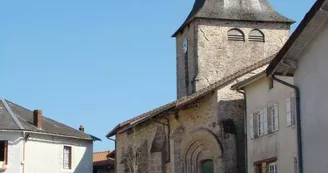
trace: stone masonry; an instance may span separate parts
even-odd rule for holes
[[[166,120],[160,117],[153,121],[148,121],[137,126],[132,130],[116,135],[117,145],[117,173],[128,173],[124,158],[126,158],[127,148],[137,148],[141,146],[150,146],[147,150],[143,150],[142,154],[144,159],[139,163],[148,167],[142,168],[143,172],[152,173],[198,173],[199,167],[202,160],[213,160],[215,172],[234,173],[239,173],[244,171],[244,153],[243,124],[244,106],[243,97],[241,94],[230,89],[233,84],[257,74],[266,68],[262,67],[243,76],[215,91],[215,92],[180,110],[176,113],[166,113],[161,116],[169,117],[171,134],[168,134],[168,129],[163,125],[156,122],[166,123]],[[146,162],[149,164],[142,164],[141,162]],[[233,124],[228,123],[233,121]],[[169,155],[166,158],[165,154]],[[136,172],[141,172],[137,169]]]
[[[282,47],[289,36],[290,21],[275,11],[266,0],[196,0],[194,7],[186,20],[174,35],[176,39],[177,67],[177,93],[178,101],[174,102],[173,106],[148,117],[143,114],[139,123],[138,117],[120,125],[109,134],[116,135],[116,173],[203,173],[204,162],[213,165],[213,170],[209,170],[210,173],[244,173],[245,169],[244,112],[245,107],[243,95],[231,89],[231,85],[262,72],[266,67],[263,63],[272,56]],[[249,34],[256,28],[259,34],[263,34],[262,40],[258,41],[251,40]],[[238,30],[238,41],[229,39],[228,33],[233,29]],[[247,69],[258,62],[263,62],[257,69]],[[179,101],[191,98],[191,101],[185,104],[179,105]],[[218,82],[225,81],[219,86],[213,84]],[[231,34],[229,38],[237,36]],[[210,92],[206,92],[202,95],[208,88]]]
[[[289,37],[289,24],[281,23],[267,23],[232,21],[227,21],[203,19],[196,19],[187,26],[181,33],[176,36],[177,60],[177,92],[178,98],[189,95],[194,91],[197,91],[225,77],[258,61],[274,55],[282,47]],[[228,30],[236,28],[243,32],[246,41],[228,41]],[[188,88],[185,85],[185,63],[183,45],[184,39],[188,39],[188,66],[189,80],[190,82]],[[255,42],[249,41],[248,34],[254,29],[259,29],[264,35],[265,42]]]

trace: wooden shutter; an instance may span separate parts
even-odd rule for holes
[[[260,131],[259,132],[259,136],[262,136],[264,133],[264,111],[262,111],[264,110],[260,111],[260,116],[259,114],[260,120],[259,127]]]
[[[276,131],[279,129],[279,107],[278,103],[275,103],[274,106],[273,111],[274,109],[273,113],[274,113],[273,117],[274,125],[276,126],[273,127],[275,132]]]
[[[266,112],[268,112],[266,107],[263,111],[263,134],[268,134],[268,120],[267,122],[268,118],[268,113]]]
[[[288,98],[286,102],[286,114],[287,122],[287,126],[290,126],[292,124],[291,109],[292,109],[291,106],[291,98]]]
[[[249,124],[250,128],[250,134],[252,140],[254,137],[254,128],[253,124],[254,118],[254,114],[251,114],[250,121],[250,126]]]

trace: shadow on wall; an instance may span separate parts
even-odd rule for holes
[[[86,145],[92,149],[88,149],[88,147],[84,152],[82,158],[79,163],[78,162],[74,171],[74,173],[92,173],[93,171],[93,164],[92,160],[93,154],[92,142],[91,142]],[[73,152],[73,156],[74,158],[74,154]]]
[[[223,158],[230,158],[224,161],[225,165],[225,170],[236,172],[236,168],[239,173],[245,172],[245,154],[244,123],[244,119],[245,103],[243,99],[237,99],[235,100],[221,100],[217,102],[216,108],[218,124],[220,124],[223,130],[221,135],[219,135],[219,138],[222,142],[224,151]]]

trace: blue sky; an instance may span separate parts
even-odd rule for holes
[[[175,40],[170,37],[183,21],[190,11],[194,0],[137,0],[129,1],[99,0],[95,1],[85,0],[28,0],[2,0],[0,4],[0,79],[1,85],[0,96],[30,109],[42,109],[46,116],[76,128],[81,124],[85,126],[87,132],[103,139],[103,142],[95,142],[95,151],[114,149],[114,143],[105,138],[106,133],[120,122],[169,102],[176,98],[176,87]],[[315,0],[271,0],[271,2],[279,12],[299,22],[310,8]],[[293,25],[294,30],[298,23]]]

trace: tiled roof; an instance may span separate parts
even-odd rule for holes
[[[109,157],[109,156],[111,153],[111,151],[105,151],[101,152],[97,152],[93,153],[93,166],[99,166],[110,165],[114,165],[114,159]]]
[[[70,127],[66,125],[51,119],[43,116],[42,125],[42,130],[33,125],[33,112],[30,110],[4,99],[0,99],[0,130],[11,130],[28,131],[42,133],[47,134],[51,134],[74,138],[84,139],[89,140],[93,140],[89,135],[78,130]]]
[[[223,87],[230,83],[234,80],[250,72],[267,64],[272,60],[273,56],[272,56],[257,62],[237,72],[218,81],[212,84],[207,87],[200,90],[188,96],[183,97],[175,101],[174,101],[145,113],[119,124],[105,136],[110,137],[116,134],[119,130],[121,132],[126,130],[130,128],[130,124],[136,125],[148,120],[148,119],[170,110],[173,110],[177,108],[180,108],[197,100],[207,95],[212,92],[216,89]],[[124,130],[120,130],[121,129],[123,128],[124,126]]]

